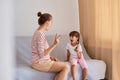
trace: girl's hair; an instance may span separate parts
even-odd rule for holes
[[[39,25],[43,25],[46,21],[50,21],[52,19],[52,15],[47,13],[42,14],[41,12],[38,12],[37,15],[39,17],[38,22]]]
[[[74,36],[78,38],[78,42],[77,43],[79,44],[80,33],[76,31],[73,31],[69,33],[69,36],[72,37]]]

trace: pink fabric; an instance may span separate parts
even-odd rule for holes
[[[39,31],[35,31],[35,32],[32,39],[32,46],[31,44],[32,48],[32,62],[38,62],[41,61],[39,60],[50,59],[50,56],[48,55],[44,55],[44,50],[48,48],[49,46],[47,41],[43,32]]]
[[[88,67],[85,60],[84,59],[84,58],[79,59],[77,58],[72,58],[74,59],[70,59],[72,60],[70,61],[72,65],[76,65],[78,62],[82,68],[82,69],[87,68],[88,68]]]

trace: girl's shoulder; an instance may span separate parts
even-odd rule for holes
[[[68,43],[67,42],[66,49],[70,49],[70,45],[72,44]]]
[[[67,46],[71,46],[71,45],[68,41]]]
[[[78,45],[81,46],[80,42]]]

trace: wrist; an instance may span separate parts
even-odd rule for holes
[[[58,44],[52,44],[53,48],[54,47]]]

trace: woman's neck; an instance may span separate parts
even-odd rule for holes
[[[42,26],[39,26],[37,30],[40,31],[45,31],[46,30],[44,25],[40,25]]]

